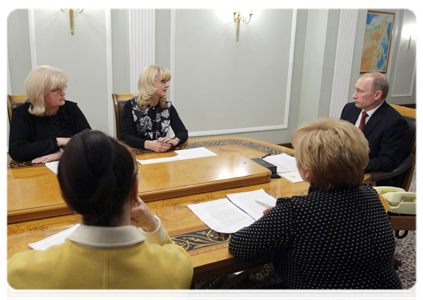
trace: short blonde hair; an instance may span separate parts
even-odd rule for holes
[[[367,165],[369,161],[369,149],[368,142],[363,133],[356,127],[347,121],[330,118],[324,118],[313,124],[304,126],[296,131],[293,136],[291,142],[294,148],[296,158],[298,167],[309,171],[310,175],[310,185],[324,191],[328,191],[338,187],[358,187],[363,183],[364,177],[364,169]]]
[[[41,65],[34,68],[28,75],[25,80],[24,85],[28,98],[33,106],[29,108],[29,112],[34,115],[39,116],[43,115],[45,111],[45,100],[44,98],[47,92],[57,88],[66,86],[67,82],[67,78],[64,72],[59,69],[46,65]]]
[[[171,75],[169,71],[165,68],[155,65],[151,65],[146,67],[141,71],[138,82],[138,88],[139,92],[137,96],[137,103],[141,110],[145,110],[151,106],[151,96],[156,92],[157,88],[157,83],[156,79],[165,80],[170,81]],[[166,109],[167,105],[166,97],[160,98],[160,106]]]

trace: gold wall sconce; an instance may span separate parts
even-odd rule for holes
[[[237,42],[239,39],[239,32],[241,19],[245,24],[248,24],[251,20],[252,15],[253,15],[252,11],[251,11],[249,20],[247,22],[245,17],[241,17],[241,13],[238,11],[237,13],[236,10],[233,12],[234,16],[234,21],[237,25],[236,33],[237,37]]]
[[[411,41],[414,40],[415,42],[416,39],[417,38],[410,35],[408,45],[408,50],[410,50]]]
[[[60,10],[64,12],[69,11],[70,26],[71,30],[71,35],[75,34],[74,33],[74,11],[81,13],[84,9],[80,9],[76,8],[77,9],[70,8],[68,9],[62,9]]]
[[[408,49],[409,51],[412,44],[412,41],[416,42],[417,36],[417,29],[416,24],[412,23],[411,23],[404,25],[403,29],[402,27],[401,38],[403,42],[405,40],[404,44],[408,42]]]

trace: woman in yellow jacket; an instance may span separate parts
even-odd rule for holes
[[[74,136],[69,142],[61,158],[58,171],[58,178],[64,200],[73,211],[82,215],[83,224],[60,245],[53,246],[44,251],[33,250],[19,253],[8,260],[8,282],[14,289],[156,289],[189,288],[192,280],[193,270],[191,259],[185,250],[173,242],[163,227],[159,218],[153,214],[138,196],[138,176],[137,167],[132,154],[124,145],[98,131],[87,130]]]

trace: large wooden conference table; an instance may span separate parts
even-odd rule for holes
[[[265,183],[256,184],[252,183],[240,187],[226,188],[223,184],[222,189],[215,186],[215,190],[174,197],[170,196],[166,199],[147,202],[148,207],[160,218],[164,226],[173,240],[187,250],[192,259],[194,267],[194,275],[193,282],[197,282],[211,277],[244,269],[255,264],[244,263],[228,254],[228,242],[230,238],[230,234],[220,234],[209,229],[186,205],[224,198],[227,194],[241,192],[257,190],[262,188],[271,195],[275,197],[302,195],[307,193],[309,185],[305,182],[293,183],[283,178],[277,178]],[[7,238],[8,246],[8,258],[19,252],[32,249],[27,244],[41,240],[81,222],[81,216],[76,214],[69,214],[60,216],[54,216],[8,224],[8,234]],[[187,149],[199,147],[205,147],[222,157],[229,155],[241,155],[246,158],[253,158],[260,157],[268,153],[277,154],[284,153],[293,154],[292,149],[286,148],[273,144],[251,139],[230,137],[223,138],[191,139],[176,149]],[[13,161],[8,163],[8,172],[12,172],[14,178],[19,177],[19,172],[27,174],[35,173],[37,168],[48,168],[39,165],[33,166],[29,163],[18,163]],[[170,152],[160,154],[133,149],[137,159],[150,159],[172,156],[176,153]],[[9,202],[13,200],[9,197],[22,197],[27,193],[31,193],[32,187],[19,187],[13,186],[13,189],[21,189],[15,194],[13,190],[8,191]],[[48,178],[53,181],[57,180],[51,170],[46,170],[39,182],[43,184],[42,178]],[[46,188],[44,192],[46,197],[59,191],[53,191]],[[160,176],[156,176],[155,180],[160,181]],[[14,181],[10,178],[8,173],[8,180]]]
[[[305,182],[293,183],[283,178],[276,178],[264,183],[247,182],[245,186],[233,187],[224,185],[220,188],[214,185],[213,191],[194,190],[190,195],[177,194],[173,196],[169,194],[167,198],[147,202],[148,207],[159,217],[172,239],[186,250],[191,256],[194,268],[193,283],[200,282],[209,278],[242,270],[265,263],[267,260],[251,263],[246,263],[239,260],[228,253],[228,243],[231,235],[215,232],[207,227],[187,206],[188,204],[199,203],[224,198],[228,194],[263,189],[269,194],[275,197],[289,197],[295,195],[304,195],[308,193],[309,184]],[[10,223],[7,227],[8,259],[16,253],[31,249],[27,244],[36,242],[69,228],[74,225],[81,222],[81,215],[69,214],[47,217],[39,219]],[[187,149],[199,147],[205,147],[220,156],[235,155],[241,155],[247,159],[260,157],[268,153],[275,154],[287,153],[292,156],[294,150],[273,144],[246,138],[227,137],[221,138],[191,139],[176,149]],[[20,163],[8,161],[8,172],[12,172],[16,175],[21,172],[29,175],[34,168],[47,168],[43,166],[33,166],[29,163]],[[175,155],[173,151],[159,154],[141,150],[133,149],[137,159],[150,159]],[[31,193],[30,187],[20,187],[24,193]],[[47,189],[45,193],[46,197],[53,192]],[[157,181],[161,180],[160,176],[155,176]],[[10,197],[11,191],[8,191],[8,198]],[[47,172],[48,176],[52,175]]]

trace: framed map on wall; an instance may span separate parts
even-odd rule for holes
[[[386,73],[388,67],[389,57],[395,14],[391,13],[375,11],[368,11],[367,15],[363,49],[361,63],[360,73],[364,73],[368,72],[377,71],[381,73]]]

